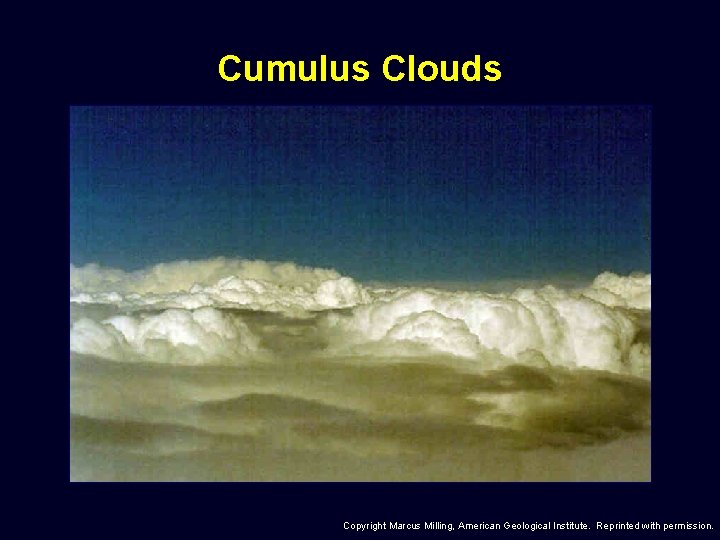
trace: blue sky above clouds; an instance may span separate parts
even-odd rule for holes
[[[70,116],[71,188],[70,254],[73,265],[95,263],[131,270],[166,261],[222,256],[294,262],[315,267],[330,267],[361,280],[469,282],[502,279],[540,279],[552,276],[594,276],[605,270],[621,273],[650,270],[650,188],[651,114],[648,106],[454,107],[381,106],[129,107],[72,107]]]

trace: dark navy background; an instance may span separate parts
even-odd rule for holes
[[[27,281],[55,299],[57,331],[40,340],[33,328],[34,359],[44,365],[28,406],[37,429],[24,431],[23,453],[32,460],[18,517],[27,531],[90,537],[108,533],[120,536],[289,537],[344,537],[342,521],[488,521],[714,521],[717,528],[715,423],[717,374],[712,316],[702,310],[711,293],[706,287],[705,253],[712,248],[712,169],[700,168],[701,161],[714,150],[696,130],[711,110],[703,81],[711,67],[698,63],[699,42],[682,40],[677,31],[691,23],[682,13],[650,22],[648,13],[606,12],[584,6],[582,12],[557,15],[521,11],[501,19],[452,10],[452,21],[398,19],[383,29],[375,29],[369,16],[326,24],[327,32],[314,30],[286,13],[288,29],[276,27],[275,18],[258,18],[248,13],[214,13],[211,18],[192,16],[181,22],[127,10],[120,19],[112,12],[61,27],[38,42],[36,62],[32,63],[34,104],[26,124],[28,141],[49,153],[33,153],[27,164],[33,174],[20,177],[33,210],[26,250],[43,263]],[[69,484],[67,329],[68,236],[69,106],[96,104],[280,104],[651,104],[653,145],[652,244],[653,283],[652,482],[639,484],[188,484]],[[503,61],[503,79],[494,85],[390,84],[378,77],[358,85],[231,85],[219,79],[216,69],[219,56],[233,52],[265,58],[329,56],[365,58],[374,67],[390,52],[441,58],[469,55],[478,52]],[[603,533],[553,535],[563,538],[639,536]],[[536,533],[502,534],[487,537],[552,537]],[[702,534],[664,534],[684,539]],[[28,385],[20,385],[27,399]]]

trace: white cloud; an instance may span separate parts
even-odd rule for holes
[[[650,296],[651,282],[650,274],[640,274],[628,276],[619,276],[610,272],[604,272],[595,279],[591,287],[584,291],[585,295],[609,306],[621,306],[643,310],[649,310],[651,306],[651,300]]]
[[[631,317],[623,310],[597,302],[579,293],[572,293],[549,287],[538,290],[521,289],[510,295],[408,289],[390,294],[371,303],[355,307],[350,315],[334,314],[329,317],[331,327],[341,331],[334,334],[333,346],[339,351],[345,350],[360,351],[366,342],[384,343],[387,356],[402,354],[404,344],[421,343],[434,350],[464,357],[476,357],[482,366],[495,366],[496,362],[489,362],[492,352],[501,353],[507,363],[524,361],[539,354],[552,365],[610,370],[616,372],[640,373],[644,360],[640,352],[631,350],[638,329]],[[378,354],[377,348],[373,348],[373,354]]]
[[[517,363],[593,369],[640,375],[649,374],[650,344],[637,344],[635,339],[640,329],[636,314],[628,309],[650,312],[650,275],[620,276],[607,272],[597,277],[590,287],[569,291],[550,286],[492,294],[477,291],[441,290],[425,287],[371,289],[330,269],[303,268],[294,264],[236,260],[220,258],[204,261],[167,263],[132,273],[90,265],[79,268],[71,266],[71,301],[77,305],[92,303],[110,304],[127,313],[151,309],[163,312],[110,318],[102,321],[78,320],[71,329],[71,350],[116,359],[131,357],[152,361],[190,363],[214,362],[263,357],[258,340],[237,314],[229,314],[229,308],[282,313],[289,317],[309,317],[312,311],[327,311],[314,328],[327,344],[325,355],[370,354],[376,357],[398,357],[441,353],[472,361],[479,370]]]
[[[274,311],[313,310],[351,306],[370,300],[367,291],[350,278],[342,277],[334,270],[302,267],[291,263],[279,263],[218,258],[204,261],[183,261],[156,265],[148,269],[127,273],[120,270],[90,265],[82,267],[70,266],[70,300],[76,303],[101,303],[114,304],[124,308],[156,307],[162,308],[195,309],[208,306],[219,307],[243,307],[249,309]]]
[[[263,353],[259,346],[259,342],[246,325],[236,316],[225,314],[215,308],[203,308],[196,310],[168,309],[157,315],[117,316],[98,322],[84,317],[73,324],[70,334],[70,349],[75,352],[120,361],[141,361],[178,364],[241,363],[251,358],[257,360],[263,358]]]

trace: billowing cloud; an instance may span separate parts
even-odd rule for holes
[[[147,269],[129,273],[117,269],[105,268],[92,264],[81,267],[70,266],[70,302],[90,304],[94,303],[113,304],[127,308],[141,308],[146,307],[192,309],[203,307],[245,307],[250,309],[274,311],[313,310],[351,306],[370,300],[367,291],[350,278],[341,276],[334,270],[302,267],[291,263],[278,263],[218,258],[204,261],[183,261],[156,265]]]
[[[94,355],[113,360],[140,361],[187,364],[226,363],[239,363],[248,359],[251,355],[256,359],[262,358],[257,339],[240,319],[224,313],[216,309],[207,307],[194,310],[168,309],[157,315],[134,316],[120,315],[98,322],[88,318],[82,318],[73,324],[70,336],[70,350],[78,353]]]
[[[299,267],[293,264],[217,259],[206,261],[170,263],[131,273],[89,265],[81,268],[71,267],[71,302],[78,304],[112,304],[123,310],[168,310],[162,314],[133,319],[112,319],[95,328],[89,321],[77,322],[71,331],[71,347],[78,352],[97,352],[117,358],[112,343],[119,342],[146,356],[147,342],[163,341],[176,348],[193,347],[213,357],[236,357],[235,337],[217,323],[206,332],[202,322],[211,314],[224,323],[228,317],[206,308],[281,312],[291,316],[303,316],[310,312],[346,308],[344,313],[331,313],[325,320],[332,353],[356,352],[369,345],[373,354],[400,355],[429,351],[476,359],[489,368],[505,363],[544,362],[556,366],[583,367],[638,374],[648,370],[648,349],[634,342],[639,330],[638,315],[628,310],[649,310],[650,276],[620,276],[604,272],[587,288],[568,292],[551,286],[538,289],[519,289],[509,294],[488,294],[477,291],[445,291],[429,288],[369,289],[333,270]],[[147,328],[153,328],[159,337],[147,338]],[[227,354],[223,356],[219,342],[228,344]],[[238,317],[233,317],[233,329],[242,324]],[[253,343],[245,328],[243,342]],[[136,327],[142,328],[141,337],[135,341]]]
[[[158,264],[148,268],[132,272],[103,267],[92,263],[82,267],[70,266],[70,289],[85,292],[154,293],[158,294],[190,290],[193,285],[210,285],[230,276],[284,285],[291,287],[318,284],[326,280],[340,278],[339,274],[334,270],[303,267],[290,262],[270,262],[258,260],[231,259],[220,257],[212,259],[193,261],[180,261]]]
[[[592,286],[584,291],[585,295],[609,306],[622,306],[642,310],[649,310],[651,306],[650,292],[651,284],[650,274],[636,274],[629,276],[619,276],[610,272],[604,272],[594,280]]]
[[[401,354],[408,344],[424,344],[431,350],[489,362],[486,367],[498,367],[498,363],[503,364],[545,361],[551,365],[600,369],[621,373],[640,373],[646,364],[634,342],[638,329],[633,316],[625,310],[603,304],[581,293],[571,293],[550,287],[537,290],[521,289],[509,295],[472,292],[406,289],[378,298],[373,302],[355,307],[350,314],[333,314],[330,326],[342,330],[335,336],[336,348],[357,351],[368,343],[384,343],[387,356]],[[376,346],[372,354],[379,354]]]

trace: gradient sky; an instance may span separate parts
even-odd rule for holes
[[[161,262],[219,256],[296,262],[303,265],[329,267],[362,280],[468,282],[516,278],[535,279],[556,276],[592,276],[606,270],[622,273],[650,270],[650,107],[458,107],[372,106],[134,107],[72,107],[70,114],[70,261],[77,265],[91,262],[130,270]]]

